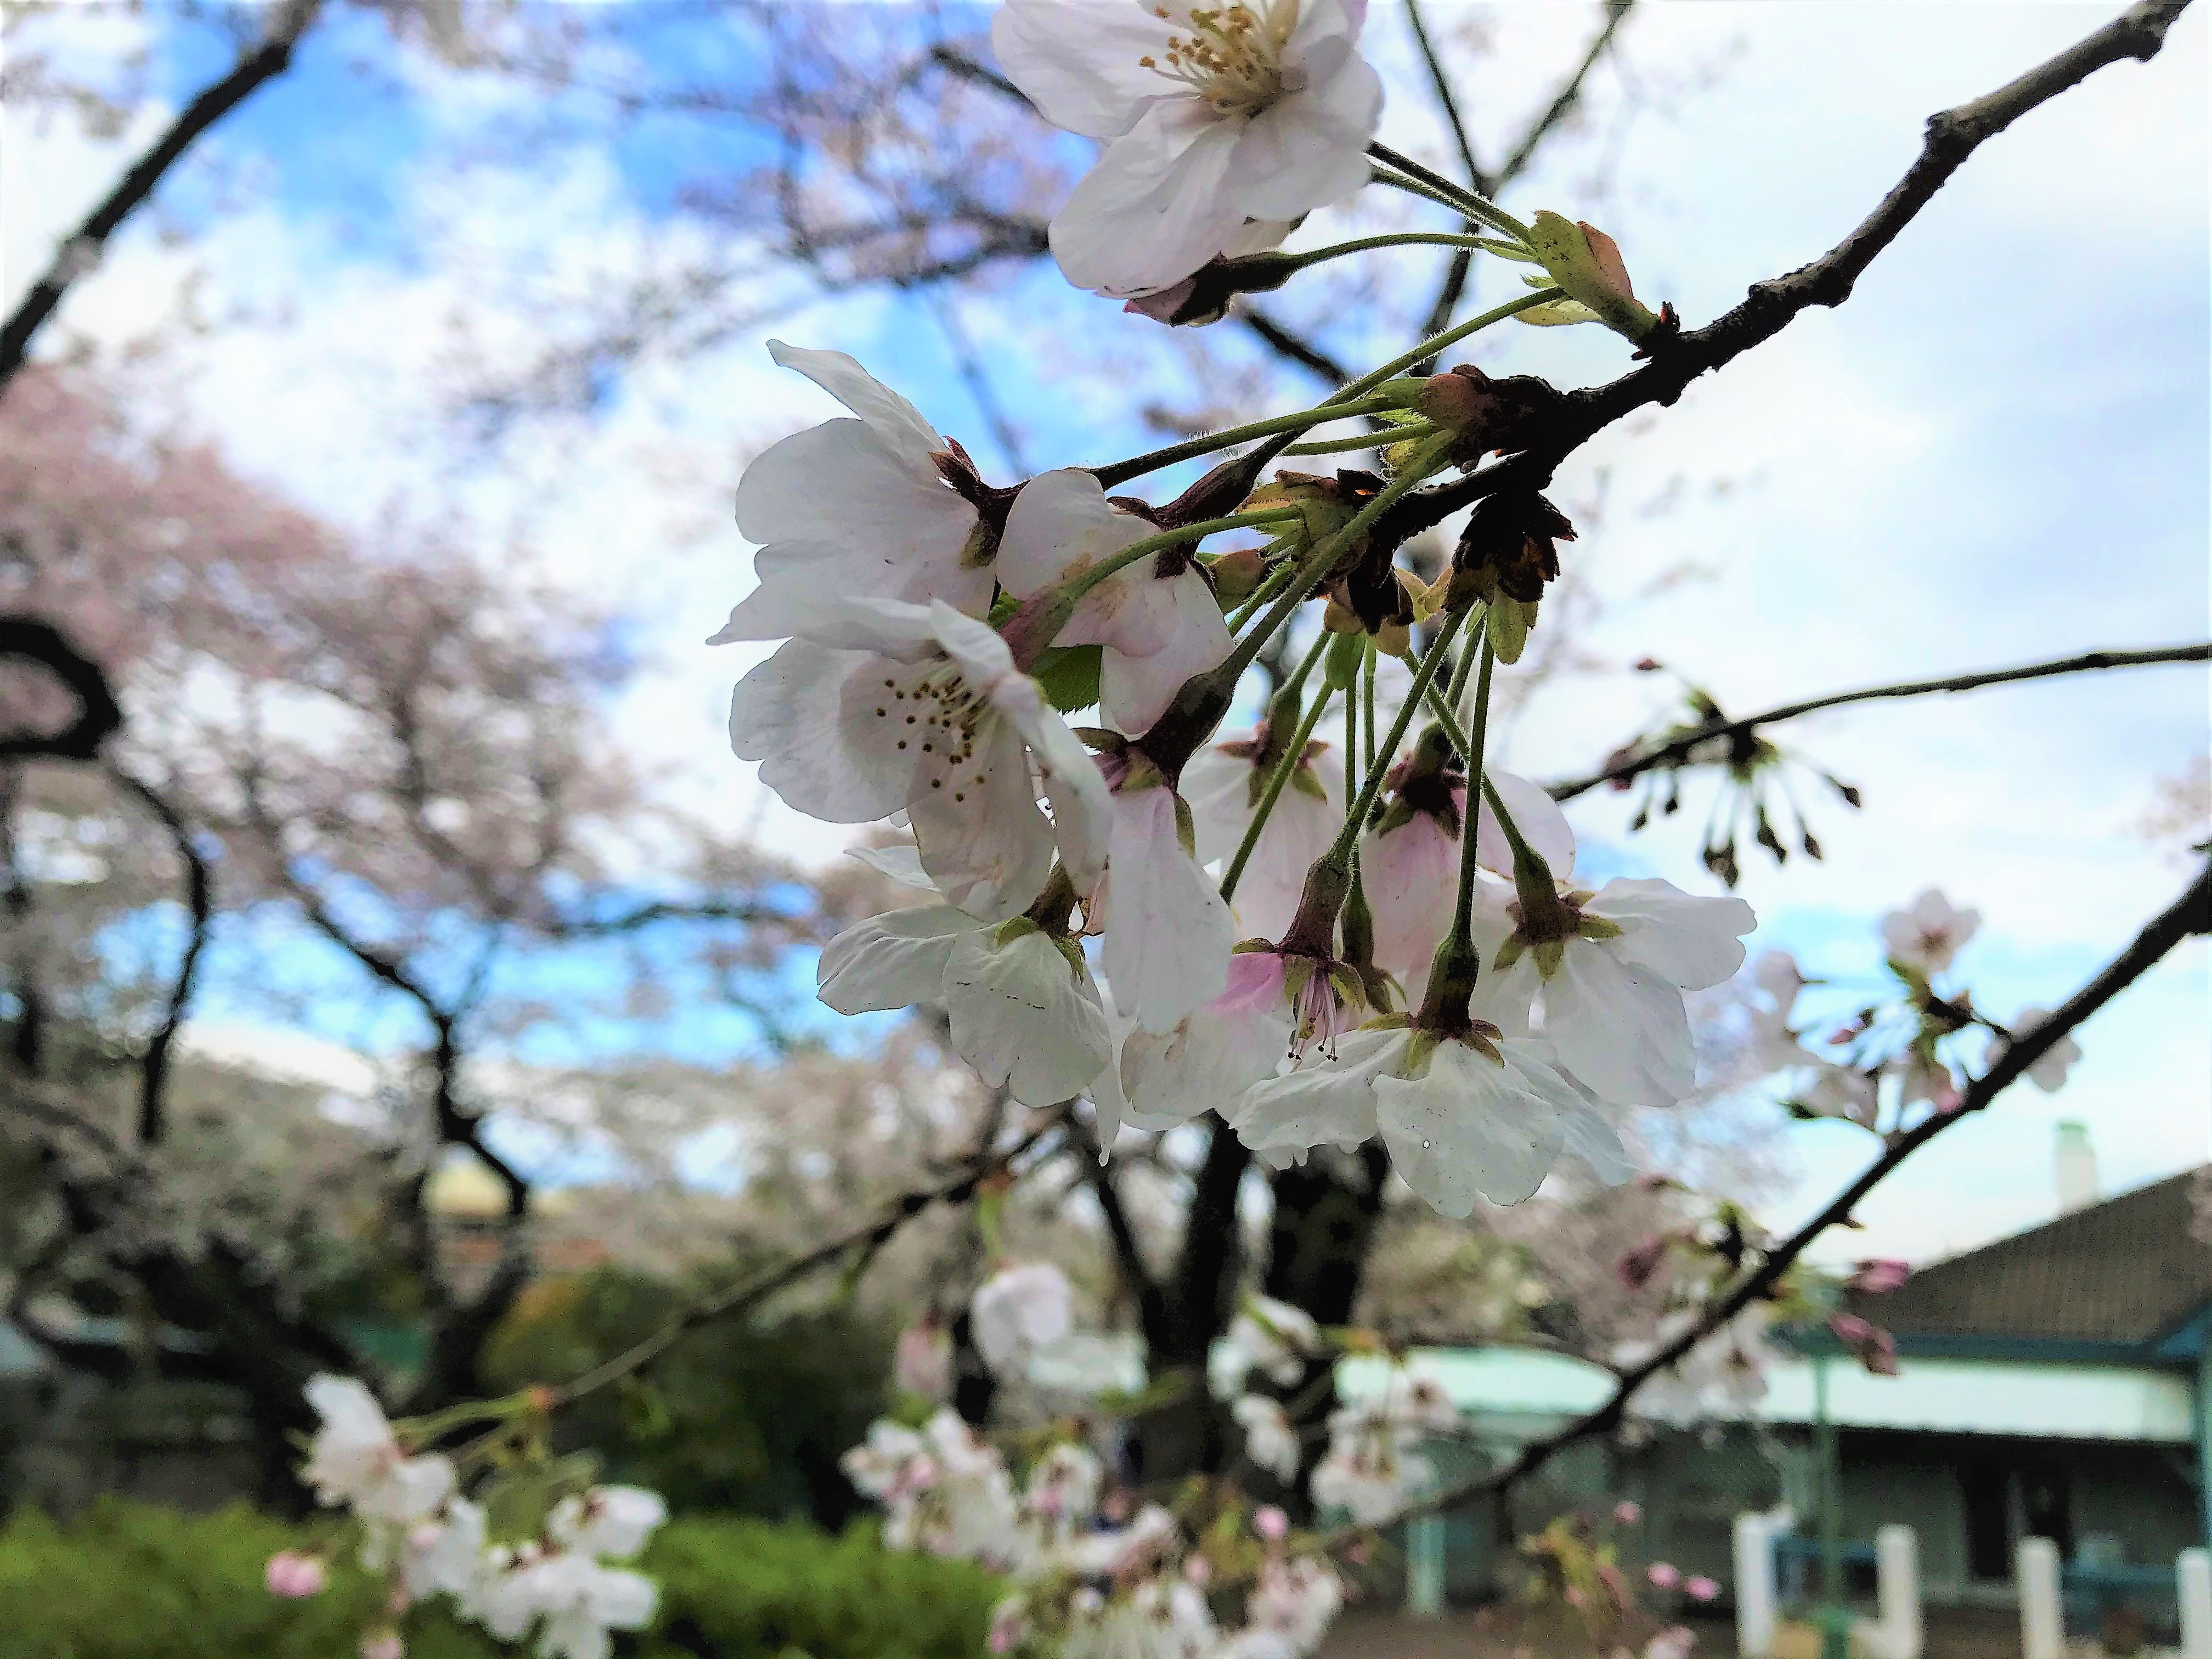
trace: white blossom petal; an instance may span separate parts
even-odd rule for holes
[[[1399,1176],[1441,1213],[1457,1219],[1471,1213],[1478,1196],[1507,1206],[1533,1195],[1555,1162],[1565,1139],[1559,1109],[1574,1099],[1567,1083],[1542,1060],[1540,1046],[1511,1039],[1501,1044],[1502,1063],[1460,1042],[1439,1042],[1419,1079],[1382,1074],[1374,1084],[1377,1121]]]
[[[846,1014],[895,1010],[941,1000],[945,974],[957,937],[984,925],[965,912],[951,906],[936,905],[902,909],[869,918],[841,933],[823,948],[817,963],[817,995],[828,1006]]]
[[[1621,924],[1625,933],[1613,947],[1685,990],[1700,990],[1726,981],[1741,968],[1747,952],[1741,937],[1757,927],[1750,904],[1736,897],[1705,897],[1686,894],[1662,879],[1615,879],[1607,883],[1586,908],[1589,913]]]
[[[1004,1085],[1022,1104],[1042,1107],[1059,1104],[1079,1094],[1113,1058],[1110,1036],[1095,986],[1051,939],[1031,928],[1004,945],[994,945],[988,933],[967,933],[957,939],[945,975],[945,1000],[953,1048],[992,1086]]]
[[[1146,1030],[1167,1031],[1200,1005],[1220,994],[1226,984],[1230,951],[1237,939],[1234,921],[1211,879],[1182,847],[1177,830],[1175,793],[1164,786],[1114,794],[1109,847],[1110,896],[1103,950],[1105,967],[1120,1008]]]

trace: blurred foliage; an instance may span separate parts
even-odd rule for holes
[[[708,1510],[842,1525],[865,1507],[836,1465],[842,1453],[861,1440],[884,1405],[892,1339],[877,1322],[844,1306],[750,1320],[726,1318],[694,1331],[636,1378],[589,1396],[561,1412],[556,1435],[562,1449],[595,1448],[605,1457],[605,1478],[661,1492],[676,1512]],[[751,1264],[732,1263],[684,1285],[611,1267],[532,1284],[489,1338],[477,1363],[486,1389],[495,1393],[572,1378],[649,1335],[696,1297],[746,1276]]]
[[[65,1527],[26,1510],[0,1532],[0,1659],[326,1659],[350,1654],[380,1598],[377,1583],[341,1558],[325,1593],[299,1602],[279,1600],[264,1588],[264,1563],[276,1550],[332,1543],[338,1534],[328,1521],[293,1527],[240,1506],[199,1516],[108,1499]],[[723,1659],[967,1659],[981,1651],[1000,1583],[968,1564],[884,1552],[865,1528],[834,1538],[807,1527],[719,1516],[672,1521],[637,1565],[661,1583],[661,1608],[653,1631],[617,1643],[628,1659],[677,1659],[704,1653]],[[409,1659],[486,1659],[518,1653],[427,1606],[410,1615],[407,1632]]]

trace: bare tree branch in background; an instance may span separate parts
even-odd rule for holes
[[[58,250],[46,273],[34,283],[0,328],[0,396],[24,362],[31,340],[76,281],[96,265],[107,241],[129,216],[149,198],[164,176],[198,138],[264,84],[285,72],[298,40],[319,14],[323,0],[284,0],[271,16],[263,42],[191,101],[161,136]]]

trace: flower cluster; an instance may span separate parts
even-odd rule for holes
[[[456,1460],[437,1452],[409,1452],[406,1434],[389,1422],[368,1389],[356,1378],[319,1376],[307,1384],[307,1396],[322,1420],[301,1474],[323,1505],[349,1510],[360,1529],[359,1563],[387,1581],[383,1612],[360,1643],[361,1659],[402,1659],[402,1623],[411,1607],[434,1595],[447,1597],[454,1614],[508,1642],[534,1636],[538,1659],[609,1659],[611,1631],[642,1629],[652,1619],[658,1592],[650,1578],[611,1564],[636,1556],[666,1516],[659,1496],[635,1487],[592,1486],[564,1494],[536,1517],[529,1536],[493,1538],[490,1504],[464,1497]],[[327,1583],[327,1566],[319,1556],[288,1550],[270,1558],[265,1577],[270,1593],[288,1598],[317,1595]]]
[[[1931,890],[1880,921],[1887,965],[1899,994],[1890,1002],[1865,1002],[1807,1026],[1795,1024],[1801,993],[1820,981],[1807,980],[1787,952],[1769,952],[1757,966],[1757,982],[1767,1003],[1754,1017],[1754,1050],[1761,1069],[1785,1073],[1791,1084],[1787,1103],[1798,1116],[1838,1118],[1875,1131],[1886,1118],[1896,1126],[1917,1105],[1941,1115],[1956,1111],[1965,1099],[1966,1039],[1978,1030],[1992,1058],[2051,1018],[2050,1010],[2025,1008],[2004,1026],[1978,1011],[1970,991],[1955,983],[1955,959],[1980,927],[1978,911],[1955,908],[1942,892]],[[2060,1090],[2081,1052],[2071,1037],[2061,1037],[2027,1066],[2027,1078],[2047,1093]]]

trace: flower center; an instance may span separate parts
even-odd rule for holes
[[[957,662],[940,659],[905,680],[885,676],[865,705],[876,720],[891,728],[896,750],[914,757],[931,793],[950,793],[954,800],[964,802],[969,791],[983,787],[987,774],[972,763],[997,711],[984,693],[968,683]]]
[[[1282,63],[1284,51],[1297,21],[1298,0],[1254,0],[1254,4],[1238,3],[1210,9],[1191,6],[1187,13],[1189,33],[1170,33],[1163,58],[1148,55],[1139,59],[1140,65],[1190,88],[1222,116],[1255,116],[1275,102],[1290,88]],[[1172,21],[1175,14],[1167,6],[1157,6],[1155,16]]]

